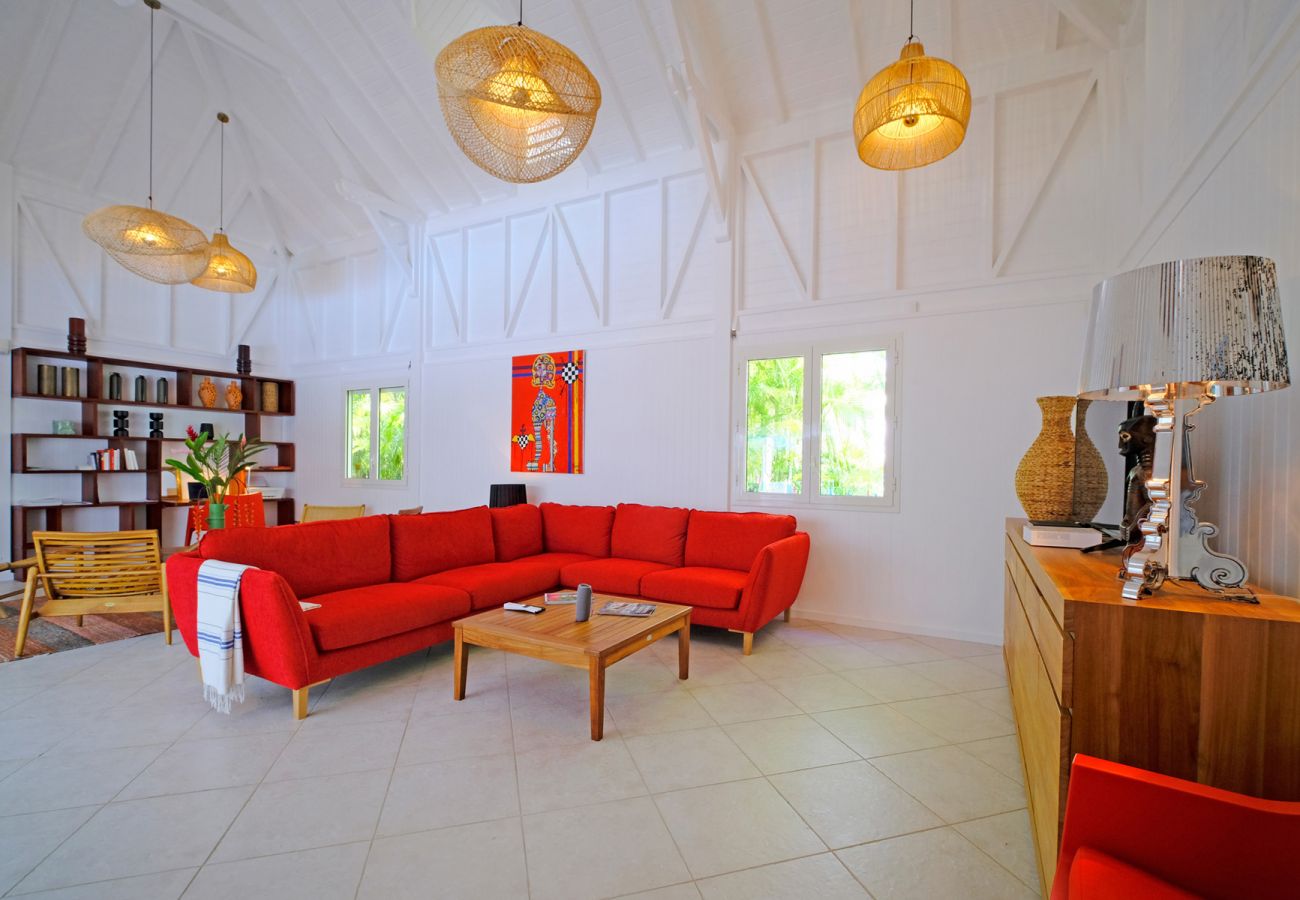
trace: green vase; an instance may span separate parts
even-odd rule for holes
[[[221,529],[225,527],[227,504],[214,502],[210,502],[208,508],[208,526],[210,530]]]

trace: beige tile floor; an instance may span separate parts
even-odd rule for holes
[[[0,895],[51,898],[475,898],[805,898],[1015,898],[1037,896],[1036,875],[1014,732],[999,650],[994,646],[797,621],[764,628],[752,657],[742,657],[736,635],[696,628],[690,681],[676,680],[675,643],[657,645],[618,664],[609,673],[605,741],[588,741],[585,673],[491,651],[471,651],[467,700],[450,701],[451,655],[446,645],[347,676],[313,691],[310,718],[293,721],[287,691],[253,678],[247,701],[228,717],[204,706],[191,656],[150,636],[0,666]]]

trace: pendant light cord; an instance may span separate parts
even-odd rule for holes
[[[154,35],[155,9],[150,6],[150,32],[149,45],[150,67],[149,116],[148,176],[149,180],[149,187],[148,198],[149,208],[153,209],[153,137],[154,115]]]
[[[517,24],[522,27],[523,23],[523,0],[519,0],[519,16]]]
[[[915,38],[914,27],[914,12],[915,0],[911,0],[909,14],[909,34],[908,43],[912,42]]]
[[[219,231],[224,232],[224,132],[225,124],[223,121],[220,126],[220,153],[219,157],[220,161],[219,188]]]

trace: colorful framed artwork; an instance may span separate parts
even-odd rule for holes
[[[584,350],[545,353],[513,357],[511,376],[511,471],[582,474],[584,464],[584,422],[586,366]]]

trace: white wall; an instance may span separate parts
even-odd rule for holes
[[[1098,278],[1150,260],[1208,253],[1264,252],[1277,258],[1290,319],[1295,320],[1300,88],[1295,83],[1300,15],[1288,0],[1204,5],[1148,0],[1118,49],[1099,57],[1071,46],[1040,62],[991,66],[972,73],[975,101],[970,135],[957,155],[902,176],[869,171],[853,157],[843,114],[808,116],[720,144],[717,172],[693,153],[653,157],[634,169],[520,189],[513,199],[424,221],[399,221],[371,210],[381,230],[372,246],[294,261],[251,330],[256,354],[299,382],[297,498],[302,502],[365,502],[380,512],[420,503],[430,510],[482,503],[490,483],[508,479],[508,357],[518,353],[579,348],[589,352],[587,475],[528,476],[531,498],[583,503],[629,500],[720,508],[731,506],[731,370],[736,346],[801,335],[899,336],[900,510],[892,513],[792,508],[813,537],[813,558],[796,613],[991,641],[1000,639],[1002,519],[1019,512],[1011,484],[1015,465],[1039,428],[1034,396],[1075,391],[1090,289]],[[106,336],[139,353],[230,356],[248,310],[117,289],[72,226],[83,205],[18,175],[6,210],[18,209],[12,323],[21,340],[60,346],[64,319],[82,297]],[[1289,552],[1300,532],[1294,497],[1295,393],[1217,404],[1198,433],[1205,470],[1219,486],[1226,546],[1240,550],[1265,584],[1300,593],[1300,566]],[[400,488],[355,488],[341,480],[343,392],[347,387],[404,377],[412,387],[410,481]],[[1094,440],[1108,460],[1115,452],[1109,426],[1093,426]],[[49,247],[43,247],[33,222],[48,223]]]

